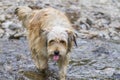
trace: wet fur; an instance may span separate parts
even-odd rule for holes
[[[53,8],[47,8],[39,10],[32,10],[31,8],[25,6],[19,7],[18,7],[15,12],[19,19],[20,20],[21,20],[25,28],[26,26],[27,30],[27,37],[29,42],[29,46],[31,50],[32,54],[32,59],[34,60],[35,64],[38,69],[45,70],[48,66],[47,61],[48,63],[49,57],[50,59],[49,55],[53,55],[51,54],[54,53],[49,51],[53,51],[57,49],[62,52],[61,55],[62,59],[61,57],[59,61],[58,60],[58,65],[60,69],[59,73],[60,75],[60,80],[65,80],[66,73],[68,62],[69,64],[69,54],[73,45],[73,42],[76,42],[76,36],[74,32],[74,30],[71,25],[71,24],[68,19],[63,12],[61,12]],[[57,39],[59,35],[60,36],[62,37],[62,36],[60,33],[65,33],[62,35],[65,36],[64,40],[66,40],[64,44],[57,42],[55,35],[58,34]],[[55,45],[54,43],[51,47],[49,44],[49,40],[50,40],[53,39],[55,40]],[[60,29],[60,32],[59,30],[56,32],[55,30]],[[53,32],[55,33],[50,33]],[[59,41],[59,39],[57,40]]]

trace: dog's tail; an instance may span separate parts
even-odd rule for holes
[[[19,6],[19,7],[15,9],[15,13],[18,17],[20,21],[21,19],[23,21],[27,16],[28,15],[31,13],[32,9],[28,7],[24,6]]]

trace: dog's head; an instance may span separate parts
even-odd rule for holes
[[[57,28],[51,30],[47,35],[47,46],[48,56],[52,58],[53,58],[53,60],[57,61],[60,59],[66,58],[65,57],[71,50],[73,42],[77,43],[76,42],[76,36],[72,31],[64,29],[65,28],[61,28],[57,27]]]

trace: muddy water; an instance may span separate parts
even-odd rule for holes
[[[120,44],[111,42],[107,42],[102,40],[92,40],[78,39],[78,47],[74,47],[72,52],[71,57],[70,63],[68,67],[67,78],[67,80],[120,80]],[[28,48],[28,44],[25,38],[18,40],[10,40],[0,39],[0,80],[59,80],[58,77],[58,70],[59,70],[56,63],[53,63],[51,62],[50,61],[48,70],[46,70],[46,73],[43,73],[37,70],[32,60],[31,59],[30,53]]]

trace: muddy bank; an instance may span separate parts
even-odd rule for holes
[[[68,80],[87,80],[89,79],[94,80],[92,79],[99,80],[119,80],[120,78],[120,48],[119,50],[120,45],[116,44],[117,43],[103,41],[99,40],[92,40],[80,39],[79,37],[78,42],[78,48],[74,47],[73,51],[71,55],[70,65],[68,66],[67,79]],[[49,68],[46,75],[40,72],[36,69],[34,64],[32,60],[31,59],[30,53],[28,48],[28,44],[26,40],[27,39],[15,40],[8,40],[0,39],[0,80],[58,80],[58,69],[57,64],[49,62]]]

